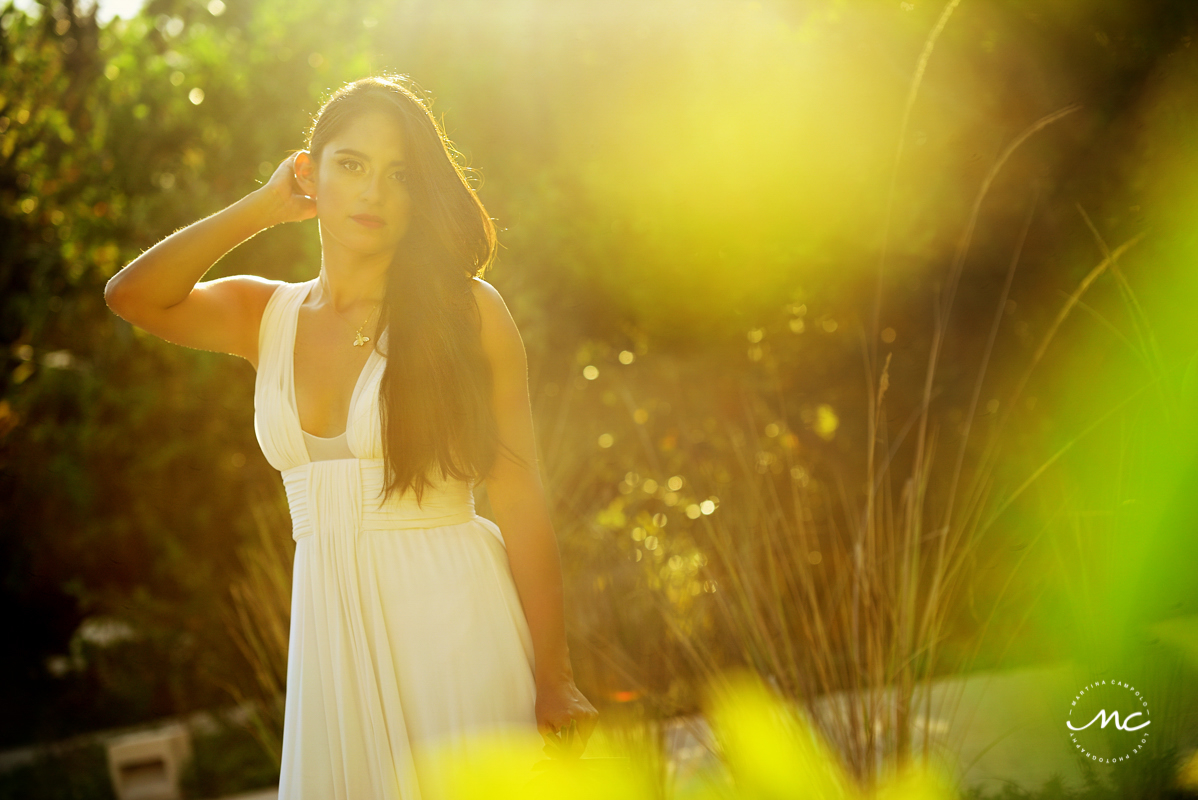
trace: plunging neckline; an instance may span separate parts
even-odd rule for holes
[[[300,310],[311,292],[312,284],[316,279],[309,282],[308,290],[302,294],[292,313],[290,389],[290,402],[296,426],[302,433],[314,438],[327,440],[345,437],[348,444],[348,432],[354,416],[353,412],[360,392],[363,379],[368,374],[378,352],[377,347],[372,347],[371,352],[359,373],[351,393],[345,428],[343,432],[332,437],[321,437],[303,430],[298,411],[298,404],[295,383],[295,360],[296,344],[298,337],[298,319]]]

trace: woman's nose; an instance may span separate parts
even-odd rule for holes
[[[376,201],[382,198],[382,182],[383,178],[380,172],[369,177],[363,191],[362,196],[364,200]]]

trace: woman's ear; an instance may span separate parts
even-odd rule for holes
[[[297,151],[294,161],[294,173],[296,181],[303,193],[310,198],[316,199],[316,164],[308,151]]]

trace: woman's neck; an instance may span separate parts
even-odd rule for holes
[[[365,256],[346,252],[340,248],[323,248],[321,273],[318,279],[321,302],[331,303],[337,313],[345,313],[354,308],[366,305],[373,306],[382,302],[386,285],[386,275],[392,259],[391,254],[387,253]]]

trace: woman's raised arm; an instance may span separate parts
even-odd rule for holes
[[[105,288],[105,300],[110,309],[125,320],[165,340],[188,347],[243,356],[257,368],[257,334],[263,308],[278,283],[252,275],[239,275],[203,283],[198,281],[225,253],[265,229],[283,222],[304,220],[315,216],[315,201],[301,193],[293,175],[294,154],[281,163],[267,183],[221,211],[171,234],[140,255],[111,278]]]

